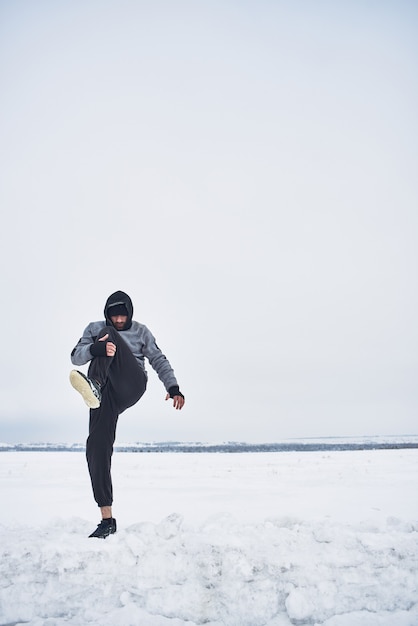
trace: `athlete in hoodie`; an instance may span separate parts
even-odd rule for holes
[[[118,291],[109,296],[104,309],[105,321],[90,322],[71,354],[71,360],[74,365],[81,366],[90,362],[87,376],[77,370],[71,370],[70,381],[73,387],[80,393],[90,410],[89,433],[86,445],[86,456],[95,500],[101,509],[102,519],[96,530],[89,536],[104,538],[116,531],[116,521],[112,515],[113,493],[111,475],[111,462],[118,418],[121,413],[138,402],[146,390],[147,376],[145,365],[145,356],[156,372],[167,390],[166,400],[172,397],[174,408],[179,410],[183,407],[185,400],[180,390],[171,365],[157,345],[154,337],[146,326],[133,320],[133,306],[130,297],[122,291]]]

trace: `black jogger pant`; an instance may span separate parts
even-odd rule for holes
[[[116,432],[116,427],[119,415],[138,401],[145,392],[147,380],[146,375],[126,343],[115,328],[107,325],[99,334],[98,339],[108,334],[108,340],[116,344],[116,352],[113,357],[103,356],[93,358],[90,364],[88,372],[88,377],[98,381],[102,386],[102,397],[100,407],[96,409],[90,409],[89,434],[86,446],[86,456],[95,500],[99,507],[111,506],[113,501],[113,493],[111,475],[111,460]]]

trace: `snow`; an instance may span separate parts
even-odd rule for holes
[[[0,625],[57,626],[190,626],[201,624],[216,626],[418,626],[418,525],[416,487],[418,474],[418,450],[414,449],[335,452],[306,452],[221,454],[199,453],[115,453],[113,463],[115,496],[114,510],[119,532],[105,540],[86,538],[100,520],[91,496],[84,456],[81,452],[0,452],[0,488],[2,495],[0,566]]]

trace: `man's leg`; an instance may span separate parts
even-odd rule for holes
[[[112,517],[111,508],[113,500],[113,493],[111,475],[111,462],[118,418],[122,412],[137,402],[146,390],[146,378],[145,374],[125,342],[113,327],[105,327],[99,337],[109,334],[109,338],[117,347],[115,355],[111,357],[95,357],[90,364],[88,376],[98,381],[102,387],[102,398],[99,408],[90,410],[89,436],[87,440],[86,453],[94,497],[102,512],[103,518]]]
[[[95,500],[104,513],[103,517],[109,517],[103,509],[105,507],[111,507],[113,499],[113,493],[111,475],[111,461],[118,417],[118,411],[110,394],[110,397],[105,386],[103,393],[100,407],[97,409],[90,409],[89,434],[86,445],[86,456]]]

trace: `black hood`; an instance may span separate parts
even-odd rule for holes
[[[118,305],[123,305],[126,307],[128,315],[128,319],[126,324],[123,330],[126,330],[130,328],[132,324],[133,310],[133,305],[131,299],[125,292],[121,291],[116,291],[115,293],[111,294],[107,300],[105,305],[104,312],[105,317],[107,325],[113,325],[108,315],[108,310],[111,306]]]

